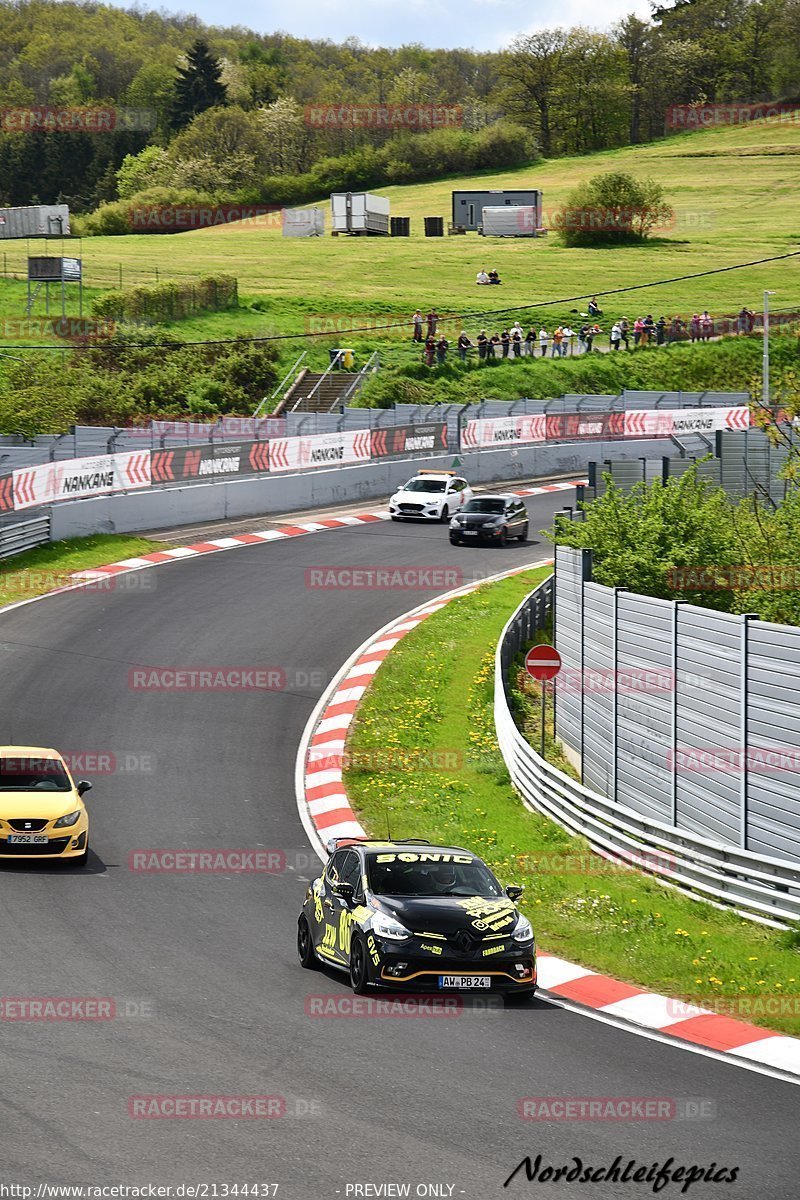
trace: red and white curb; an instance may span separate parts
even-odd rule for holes
[[[684,1002],[644,990],[542,951],[538,953],[540,987],[555,997],[610,1022],[689,1048],[720,1056],[740,1066],[800,1082],[800,1040]],[[319,702],[306,727],[296,762],[296,792],[301,821],[322,862],[327,858],[325,844],[332,837],[366,836],[352,809],[343,780],[344,751],[347,735],[360,701],[386,657],[410,630],[452,601],[486,584],[543,564],[531,563],[451,591],[393,620],[366,640],[345,663]]]

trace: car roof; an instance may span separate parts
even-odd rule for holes
[[[461,846],[432,844],[422,839],[392,840],[388,839],[352,838],[344,837],[332,839],[337,844],[329,853],[334,853],[338,850],[363,848],[367,852],[384,851],[438,853],[449,853],[468,854],[475,859],[479,856]]]
[[[511,493],[479,493],[473,496],[472,500],[500,500],[505,502],[518,500],[520,498]]]
[[[34,746],[6,745],[0,747],[0,758],[8,758],[31,757],[39,759],[44,758],[56,759],[62,762],[64,761],[62,755],[54,749]]]

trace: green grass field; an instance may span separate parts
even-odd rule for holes
[[[547,161],[523,170],[380,190],[390,197],[393,214],[411,216],[413,236],[409,240],[353,238],[283,239],[277,229],[238,224],[175,235],[138,235],[84,239],[81,247],[87,285],[104,288],[118,286],[120,265],[124,286],[161,279],[225,272],[238,276],[242,298],[269,300],[264,313],[225,314],[180,324],[185,334],[300,332],[318,315],[376,320],[387,314],[407,315],[417,306],[453,313],[518,305],[686,274],[800,249],[795,195],[800,171],[800,123],[785,121],[681,134],[655,144],[574,158]],[[485,187],[529,186],[543,189],[546,221],[576,182],[610,169],[658,178],[676,211],[675,227],[648,246],[599,251],[563,248],[556,234],[538,240],[481,239],[476,234],[442,239],[422,237],[423,215],[450,215],[450,191],[476,182]],[[758,308],[763,288],[776,288],[775,306],[788,307],[795,301],[799,266],[791,261],[638,292],[621,309],[632,319],[638,312],[686,313],[707,307],[715,313],[734,312],[745,302]],[[476,289],[473,279],[480,266],[497,267],[504,279],[502,290]],[[6,271],[24,273],[25,242],[6,247]],[[8,311],[10,286],[21,296],[14,310],[24,316],[25,284],[4,284],[2,308]]]
[[[72,573],[158,550],[166,549],[166,544],[134,536],[103,534],[89,537],[69,539],[41,546],[7,560],[0,560],[0,606],[28,599],[70,584]],[[114,581],[110,580],[108,585],[113,587]]]
[[[384,837],[388,821],[393,835],[465,846],[484,857],[502,882],[526,884],[522,907],[534,923],[540,948],[649,989],[791,1034],[800,1035],[796,1001],[800,971],[800,933],[775,931],[692,899],[635,870],[615,866],[593,854],[584,839],[574,838],[544,816],[527,810],[511,786],[496,741],[493,720],[493,669],[495,644],[510,613],[549,569],[544,568],[489,585],[446,606],[406,636],[389,654],[362,701],[348,739],[347,791],[367,831]]]

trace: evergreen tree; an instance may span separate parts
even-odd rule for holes
[[[185,67],[179,67],[176,82],[176,91],[171,123],[174,129],[183,129],[195,116],[208,109],[226,102],[227,89],[221,81],[222,69],[219,59],[213,55],[207,43],[199,38],[187,53],[187,63]]]

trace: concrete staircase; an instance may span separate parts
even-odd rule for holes
[[[345,397],[349,394],[351,399],[358,386],[359,372],[333,371],[328,373],[314,372],[304,369],[276,408],[274,415],[290,411],[301,412],[329,412],[338,404],[345,402]]]

